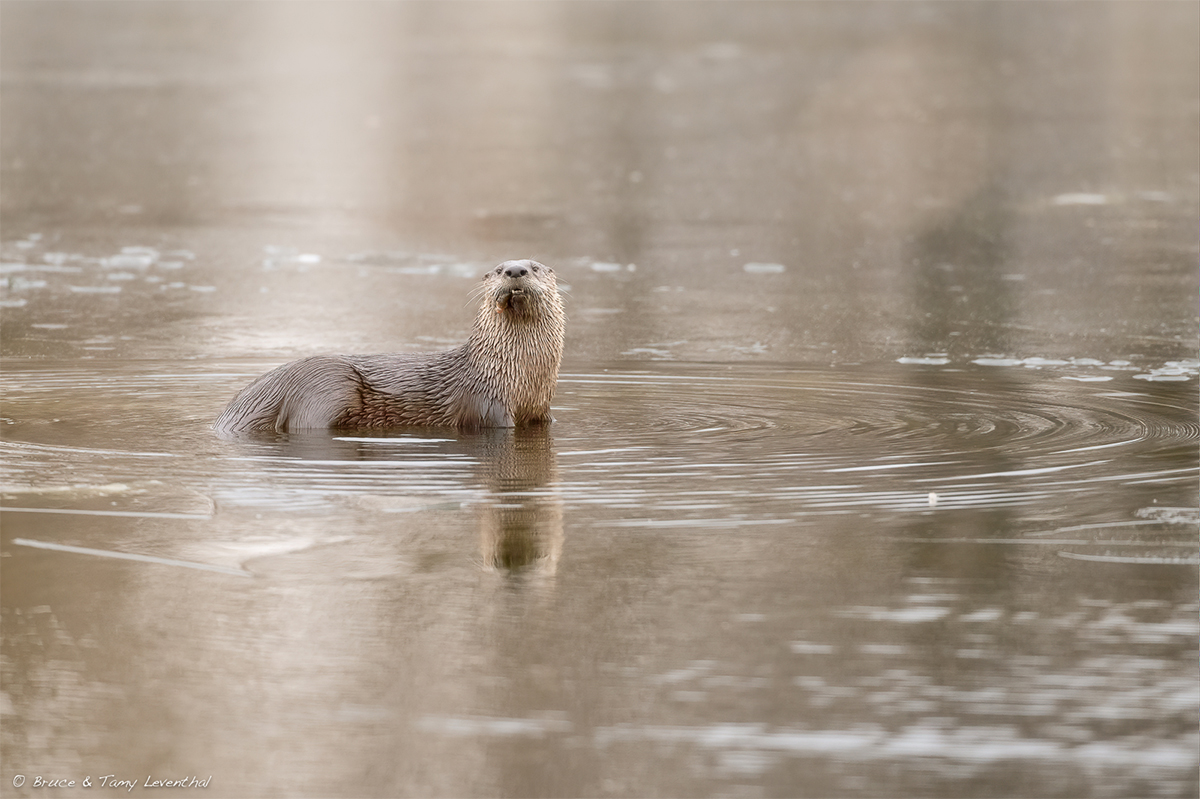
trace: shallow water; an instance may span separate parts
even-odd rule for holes
[[[1195,5],[837,4],[457,4],[4,4],[0,305],[3,309],[2,774],[6,795],[43,795],[34,780],[205,780],[217,796],[1194,796],[1198,788],[1198,379],[1194,218],[1198,209]],[[569,299],[567,352],[549,431],[317,433],[218,439],[209,424],[235,391],[264,370],[305,353],[437,350],[465,339],[476,277],[498,260],[528,255],[555,266]]]
[[[225,442],[211,436],[203,414],[253,373],[245,363],[172,365],[144,362],[69,366],[33,364],[6,369],[6,504],[35,510],[5,513],[6,687],[17,719],[8,726],[8,761],[56,774],[214,773],[224,793],[585,795],[595,793],[719,793],[754,785],[767,793],[1005,793],[1186,793],[1195,768],[1196,519],[1195,382],[1079,381],[1021,367],[894,365],[835,369],[773,364],[628,364],[564,374],[550,433],[305,435]],[[265,774],[259,741],[277,741]],[[38,417],[52,403],[71,423]],[[34,543],[90,548],[93,552],[43,550]],[[149,555],[152,561],[113,560],[113,552]],[[113,433],[108,420],[137,417]]]

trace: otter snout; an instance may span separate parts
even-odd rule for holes
[[[510,278],[521,278],[530,275],[534,262],[527,259],[523,260],[507,261],[501,265],[503,276]]]
[[[547,289],[554,289],[553,270],[535,261],[528,259],[506,261],[496,267],[489,275],[485,275],[485,280],[491,279],[496,282],[494,297],[496,314],[512,311],[516,317],[527,317],[535,312],[535,306]]]

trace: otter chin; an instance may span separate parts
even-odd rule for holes
[[[518,288],[504,287],[497,295],[496,309],[498,313],[502,313],[506,311],[511,311],[515,314],[522,315],[526,314],[528,308],[526,295],[524,289]]]
[[[522,426],[548,423],[564,342],[565,316],[553,269],[533,260],[510,260],[485,273],[479,293],[481,301],[468,343],[452,350],[430,354],[319,355],[288,363],[256,379],[234,397],[213,425],[219,433],[349,428],[392,428],[409,426],[473,428]]]

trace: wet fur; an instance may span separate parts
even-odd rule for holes
[[[468,343],[450,351],[428,354],[347,355],[315,356],[292,362],[265,374],[243,389],[217,419],[213,427],[221,433],[339,428],[388,428],[408,426],[476,428],[520,426],[551,422],[550,407],[562,354],[565,318],[553,271],[533,261],[508,261],[486,274],[480,291],[481,304]],[[529,271],[525,277],[506,277],[505,268],[525,265]]]

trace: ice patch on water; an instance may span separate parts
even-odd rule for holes
[[[1134,379],[1153,381],[1186,381],[1200,373],[1200,361],[1190,360],[1180,361],[1168,361],[1163,366],[1144,373],[1132,375]]]
[[[622,355],[635,356],[650,356],[651,359],[666,360],[673,360],[676,356],[668,350],[646,347],[634,348],[622,352]]]
[[[1038,370],[1071,367],[1077,369],[1111,371],[1140,371],[1127,359],[1113,359],[1106,362],[1092,357],[1076,357],[1054,358],[1038,356],[1020,357],[998,354],[986,354],[968,360],[971,364],[987,367],[1021,367]],[[1200,361],[1193,359],[1167,361],[1160,367],[1149,368],[1141,367],[1144,371],[1134,375],[1135,379],[1151,381],[1187,381],[1200,374]],[[899,363],[943,365],[950,362],[949,358],[939,353],[930,353],[920,357],[907,356],[897,359]],[[1080,382],[1105,382],[1113,380],[1113,376],[1084,373],[1080,374],[1063,375],[1062,379]]]
[[[502,737],[512,737],[516,736],[541,737],[550,732],[571,732],[574,726],[566,719],[556,714],[548,714],[548,718],[520,718],[498,717],[429,715],[422,716],[417,723],[418,729],[445,735],[471,737],[479,736]]]
[[[309,267],[322,262],[322,255],[314,253],[303,253],[292,247],[273,245],[266,245],[263,249],[266,256],[261,265],[266,272],[281,266],[295,266],[301,271],[305,271]]]
[[[360,275],[367,275],[367,268],[380,267],[389,274],[416,275],[448,275],[454,277],[470,278],[492,267],[488,264],[466,261],[451,255],[436,253],[415,253],[403,251],[369,251],[349,255],[344,259],[361,267]]]
[[[996,607],[990,607],[980,609],[972,612],[963,614],[959,617],[959,621],[967,623],[984,623],[998,621],[1003,617],[1003,609]]]
[[[880,607],[857,607],[838,612],[838,616],[875,621],[885,621],[901,623],[925,623],[939,620],[950,614],[950,610],[944,607],[924,606],[918,606],[897,609]]]
[[[1192,507],[1163,507],[1151,506],[1138,509],[1135,514],[1139,518],[1152,520],[1167,524],[1200,525],[1200,509]]]
[[[70,291],[77,293],[92,294],[111,294],[120,293],[123,287],[119,286],[78,286],[72,285],[68,287]]]
[[[435,264],[429,264],[427,265],[417,265],[401,267],[392,267],[387,270],[389,273],[407,275],[437,275],[441,271],[439,265]]]
[[[388,273],[401,274],[449,275],[455,277],[473,277],[480,270],[477,265],[467,262],[451,262],[447,263],[436,263],[425,266],[395,267],[387,269]]]
[[[1105,194],[1076,192],[1078,193],[1066,193],[1057,195],[1053,200],[1053,204],[1062,206],[1067,205],[1089,205],[1094,206],[1105,205],[1109,202],[1109,198]]]
[[[1190,379],[1188,375],[1181,373],[1163,373],[1138,374],[1132,377],[1135,379],[1158,382],[1165,382],[1186,381]]]
[[[75,274],[83,271],[82,267],[74,266],[66,266],[51,264],[46,265],[15,263],[9,263],[0,264],[0,274],[9,274],[21,272],[71,273]]]
[[[135,292],[139,288],[134,282],[160,283],[164,278],[146,273],[152,267],[169,270],[183,269],[184,260],[160,262],[160,251],[150,246],[132,245],[122,247],[116,253],[101,257],[93,257],[71,252],[53,251],[29,254],[31,261],[8,260],[0,265],[0,275],[19,275],[25,273],[39,273],[38,279],[22,277],[0,278],[0,287],[12,291],[19,291],[54,287],[76,294],[120,294],[126,284],[131,284]],[[83,282],[68,284],[59,283],[52,276],[57,274],[88,275],[97,284],[87,285]],[[175,250],[171,255],[178,259],[194,260],[196,254],[185,250]],[[23,307],[25,300],[5,299],[0,307]],[[40,239],[28,239],[30,247],[41,246]],[[41,275],[46,275],[48,279],[41,279]]]
[[[152,255],[144,253],[124,253],[101,259],[102,265],[107,268],[128,269],[144,269],[149,267],[156,261],[156,255]]]
[[[779,263],[759,262],[750,262],[743,265],[743,271],[752,274],[778,274],[783,273],[787,270],[784,265]]]
[[[793,653],[800,654],[808,654],[829,655],[835,652],[834,646],[830,644],[818,643],[803,641],[794,641],[789,644]]]

